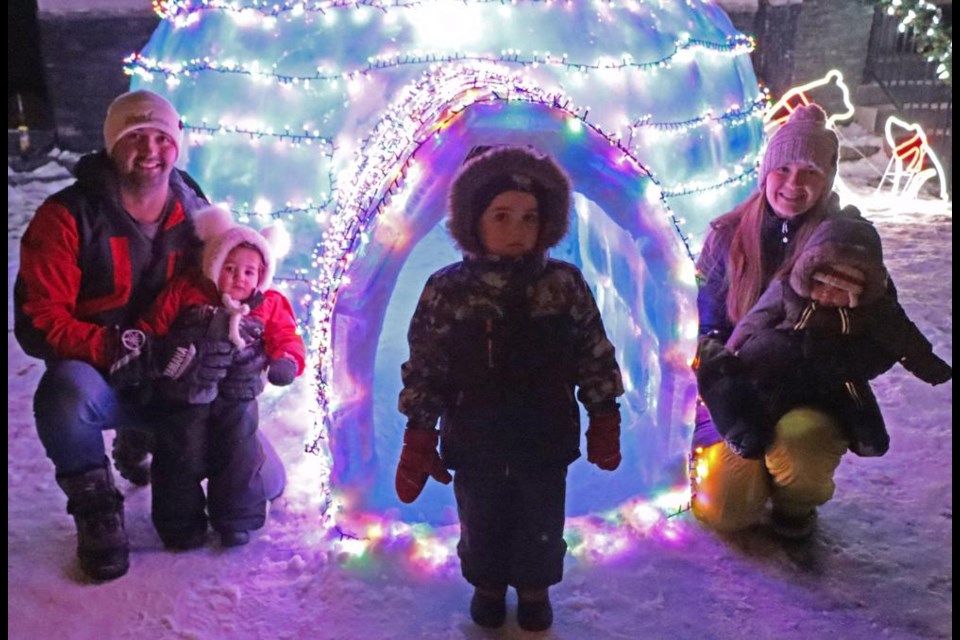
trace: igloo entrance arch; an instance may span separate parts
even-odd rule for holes
[[[380,511],[399,507],[404,519],[442,524],[453,518],[451,491],[432,483],[414,505],[400,505],[394,494],[393,475],[405,420],[396,410],[400,363],[407,358],[406,330],[422,286],[431,272],[458,259],[443,226],[449,180],[472,145],[498,143],[529,144],[555,157],[571,176],[576,194],[571,235],[551,254],[581,266],[595,293],[625,375],[624,418],[624,463],[617,474],[603,476],[585,463],[572,467],[568,509],[572,516],[613,508],[626,499],[682,482],[694,391],[689,365],[694,329],[692,266],[667,209],[659,202],[659,190],[644,169],[571,114],[559,108],[530,103],[499,101],[471,104],[444,129],[440,140],[421,145],[410,164],[434,167],[408,183],[409,196],[395,206],[386,206],[370,230],[370,242],[355,256],[348,274],[349,284],[340,288],[332,316],[333,348],[330,383],[337,391],[330,401],[333,482],[351,493],[347,502],[357,508]]]
[[[317,425],[333,453],[332,484],[351,512],[378,513],[400,507],[389,490],[401,423],[394,407],[406,342],[384,330],[404,333],[415,298],[428,272],[457,258],[439,226],[447,183],[472,143],[530,143],[556,156],[575,180],[577,191],[574,232],[556,255],[579,265],[593,284],[629,381],[627,459],[619,473],[596,479],[587,463],[575,465],[571,482],[584,495],[599,480],[611,504],[624,495],[642,495],[680,479],[679,460],[690,425],[689,325],[693,312],[689,272],[708,220],[733,206],[753,187],[764,105],[749,59],[752,44],[712,1],[610,3],[472,0],[264,2],[156,3],[162,20],[146,48],[126,61],[135,87],[165,93],[184,116],[189,147],[186,166],[215,201],[229,205],[243,222],[259,227],[282,217],[294,236],[294,249],[281,266],[278,280],[292,299],[309,336],[316,369]],[[440,523],[450,519],[429,493],[446,491],[430,484],[424,501],[400,516]],[[587,505],[572,494],[571,512],[582,514]],[[640,446],[640,432],[652,438],[650,447]]]

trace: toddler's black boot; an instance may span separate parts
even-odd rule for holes
[[[471,618],[479,626],[492,629],[501,627],[505,623],[506,613],[506,586],[502,587],[477,587],[471,600],[470,607]]]
[[[527,631],[542,631],[548,629],[553,623],[553,612],[547,589],[540,590],[518,590],[518,597],[517,620],[520,627]]]

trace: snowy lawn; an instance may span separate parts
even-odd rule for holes
[[[285,495],[273,504],[267,526],[248,546],[224,551],[212,539],[207,547],[187,553],[165,552],[149,520],[149,492],[117,479],[127,499],[127,526],[133,548],[129,574],[101,586],[83,582],[75,561],[75,529],[35,431],[31,403],[43,363],[25,356],[13,337],[12,290],[23,229],[43,197],[72,182],[64,168],[52,162],[28,174],[8,173],[8,635],[18,640],[127,638],[384,640],[540,637],[573,640],[584,638],[759,639],[950,638],[952,631],[952,382],[933,389],[898,366],[873,383],[892,437],[891,453],[878,460],[846,455],[838,473],[836,499],[822,509],[819,530],[809,545],[784,545],[762,527],[732,537],[720,537],[701,528],[688,512],[672,520],[679,535],[673,542],[659,536],[636,537],[629,552],[610,562],[568,555],[564,581],[553,590],[556,623],[548,633],[528,634],[519,629],[511,612],[506,627],[490,633],[472,625],[467,611],[470,589],[454,569],[430,574],[415,570],[401,550],[381,549],[358,557],[324,532],[316,458],[302,453],[307,427],[291,418],[311,397],[301,379],[287,394],[264,397],[261,424],[285,460],[291,480]],[[872,195],[868,183],[880,160],[842,165],[841,171],[883,236],[887,263],[909,314],[947,362],[952,362],[952,205],[929,200],[905,204]]]

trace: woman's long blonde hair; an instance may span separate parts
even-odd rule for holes
[[[761,189],[731,212],[718,219],[717,225],[736,224],[727,258],[727,273],[728,289],[726,299],[726,309],[728,317],[734,325],[751,309],[772,279],[789,273],[798,254],[825,215],[824,201],[801,217],[799,226],[792,240],[793,249],[791,254],[769,279],[764,280],[761,250],[761,227],[767,203],[764,193]]]

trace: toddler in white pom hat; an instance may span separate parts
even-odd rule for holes
[[[279,224],[260,230],[235,224],[228,210],[209,206],[194,217],[197,234],[204,243],[201,272],[177,277],[162,291],[149,314],[137,326],[155,338],[169,337],[172,344],[184,345],[171,353],[156,387],[164,402],[165,421],[157,430],[157,445],[152,468],[153,483],[152,520],[166,547],[181,551],[204,544],[209,519],[225,547],[246,544],[250,531],[264,526],[267,498],[258,476],[265,457],[256,434],[258,426],[257,396],[264,390],[264,377],[274,385],[287,386],[305,369],[305,345],[298,331],[291,304],[283,294],[271,288],[277,260],[285,252],[290,240]],[[206,340],[223,345],[226,337],[232,345],[225,377],[212,386],[182,375]],[[206,498],[200,483],[205,477],[208,481]]]

